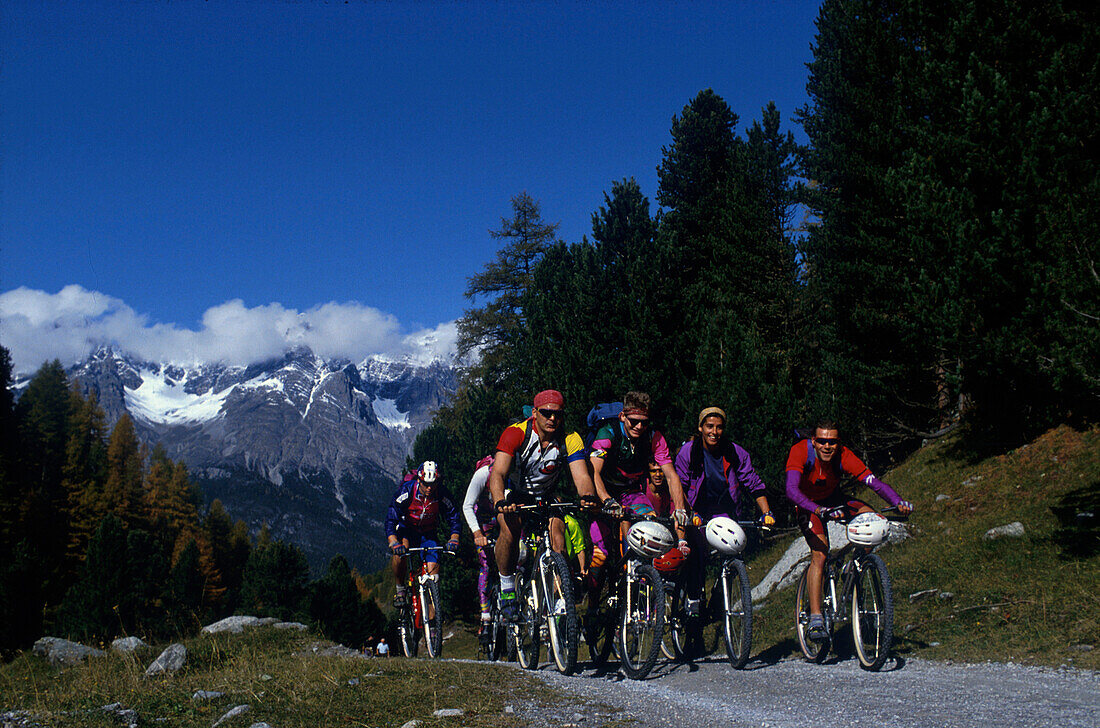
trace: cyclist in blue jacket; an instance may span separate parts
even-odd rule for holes
[[[452,554],[457,551],[459,540],[459,513],[451,496],[438,481],[438,467],[434,461],[425,461],[413,477],[402,482],[389,507],[385,522],[385,531],[389,548],[392,554],[391,563],[396,585],[394,605],[398,609],[406,606],[407,562],[405,555],[409,547],[435,547],[439,545],[436,539],[440,516],[445,517],[450,534],[445,549]],[[438,551],[426,551],[421,554],[428,574],[439,577]]]

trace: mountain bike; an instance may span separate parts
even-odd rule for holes
[[[809,662],[822,663],[829,653],[838,623],[850,619],[855,651],[862,668],[873,671],[881,669],[886,660],[893,641],[893,599],[889,575],[885,564],[879,556],[873,553],[874,546],[861,546],[850,542],[841,549],[827,556],[822,577],[822,612],[828,637],[816,642],[809,638],[809,598],[806,572],[799,581],[796,596],[796,631],[801,651]],[[835,509],[826,515],[826,520],[841,520],[844,509]]]
[[[571,675],[577,666],[578,624],[569,566],[564,556],[551,548],[549,521],[553,515],[576,509],[572,504],[540,500],[533,504],[519,506],[518,510],[524,514],[524,529],[528,536],[521,540],[520,548],[524,550],[522,563],[516,570],[516,593],[520,608],[519,620],[508,625],[518,662],[525,669],[537,669],[541,642],[546,642],[555,665],[562,674]]]
[[[740,553],[711,552],[719,556],[718,573],[709,591],[708,598],[699,606],[699,615],[689,615],[687,609],[687,596],[684,574],[666,585],[668,618],[667,639],[661,644],[666,657],[680,661],[686,661],[697,655],[714,653],[720,634],[724,640],[730,666],[740,670],[749,660],[752,641],[752,608],[751,587],[745,563]],[[753,521],[736,521],[743,529],[761,529],[760,523]],[[710,624],[718,624],[711,641],[704,632]]]
[[[664,581],[652,563],[653,555],[636,550],[631,542],[622,562],[612,570],[606,589],[607,597],[602,603],[588,608],[585,627],[592,665],[597,668],[606,663],[613,648],[617,651],[623,673],[631,679],[644,679],[652,669],[660,652],[665,624],[665,612],[666,606]],[[624,521],[653,521],[667,528],[671,528],[671,520],[653,515],[638,515],[628,509],[623,512]],[[669,541],[674,542],[670,534]]]
[[[503,616],[500,604],[500,596],[499,583],[492,583],[489,588],[490,618],[486,628],[487,633],[484,639],[479,638],[479,656],[484,655],[488,661],[496,661],[504,659],[510,659],[514,657],[509,638],[507,622]],[[495,539],[488,539],[487,548],[491,549],[495,543]]]
[[[399,641],[406,657],[417,657],[420,635],[422,631],[428,656],[432,658],[438,657],[442,650],[442,609],[438,576],[427,574],[425,561],[421,558],[419,568],[414,575],[410,568],[406,593],[410,596],[405,606],[398,610],[398,623]],[[406,549],[407,554],[433,551],[446,551],[440,546],[434,547],[411,547]]]

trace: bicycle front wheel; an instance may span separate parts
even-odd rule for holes
[[[637,565],[632,576],[626,578],[623,591],[622,615],[619,633],[619,649],[622,667],[625,674],[632,679],[644,679],[652,669],[660,652],[665,618],[665,599],[663,579],[652,565]]]
[[[722,595],[720,620],[721,618],[727,652],[731,666],[740,669],[747,663],[750,655],[752,636],[752,609],[751,590],[745,565],[740,559],[729,559],[723,563],[720,579],[721,583]]]
[[[854,584],[851,603],[851,615],[853,636],[856,652],[862,668],[869,670],[879,670],[886,661],[893,640],[893,600],[889,576],[885,565],[881,558],[874,554],[868,554],[856,562],[857,578]]]
[[[429,579],[420,586],[421,593],[425,643],[429,658],[435,658],[440,656],[442,649],[442,611],[439,582],[435,579]]]
[[[399,639],[404,655],[411,658],[416,657],[418,652],[418,646],[419,636],[413,622],[412,608],[407,607],[401,610],[398,626]]]
[[[528,670],[537,669],[540,649],[539,632],[540,615],[538,605],[538,591],[537,580],[521,580],[517,577],[517,597],[520,601],[520,619],[509,626],[517,660],[521,667]]]
[[[550,651],[559,672],[566,675],[572,674],[576,667],[578,647],[578,625],[575,602],[573,596],[570,570],[564,556],[556,552],[548,552],[540,562],[541,595],[543,596],[543,610],[547,621]]]
[[[677,631],[677,613],[678,607],[677,590],[675,585],[666,584],[665,591],[665,629],[662,636],[661,649],[663,655],[670,660],[678,660],[682,650],[678,650],[673,634]]]
[[[820,641],[814,641],[809,638],[809,628],[808,624],[810,611],[807,578],[808,573],[804,572],[800,579],[797,587],[795,617],[797,636],[801,650],[808,661],[816,663],[822,663],[828,655],[831,639]]]

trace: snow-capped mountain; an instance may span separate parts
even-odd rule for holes
[[[95,394],[111,424],[128,411],[145,443],[161,443],[171,458],[186,462],[208,501],[219,497],[233,518],[242,518],[256,529],[265,520],[275,536],[301,545],[315,569],[324,567],[330,557],[341,552],[354,564],[375,568],[383,552],[382,518],[414,439],[441,406],[449,401],[456,387],[455,366],[447,362],[371,358],[357,364],[344,360],[323,360],[304,347],[275,360],[246,367],[211,365],[184,367],[140,361],[105,348],[68,371],[84,394]]]

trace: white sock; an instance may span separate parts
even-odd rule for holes
[[[515,591],[515,586],[516,578],[514,574],[508,576],[500,575],[500,585],[501,591]]]

